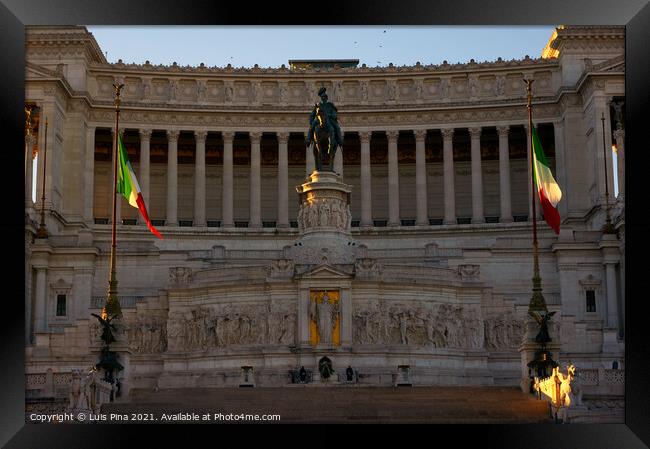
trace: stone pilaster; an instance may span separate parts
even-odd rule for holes
[[[196,145],[195,164],[195,174],[194,179],[195,183],[194,190],[194,221],[193,225],[202,227],[206,225],[206,177],[205,154],[205,144],[207,136],[207,131],[203,130],[194,131]]]
[[[400,226],[399,205],[399,178],[397,141],[400,132],[395,130],[391,130],[386,132],[388,140],[388,185],[389,215],[388,226]]]
[[[38,265],[40,266],[34,266],[36,273],[35,303],[34,314],[35,324],[34,328],[36,333],[46,332],[47,320],[46,308],[47,304],[47,266]]]
[[[370,143],[372,132],[368,131],[363,131],[359,133],[361,145],[360,157],[361,161],[360,174],[361,202],[361,218],[360,225],[363,227],[373,226],[372,215],[371,186],[371,174],[370,151]]]
[[[222,227],[234,227],[233,212],[233,144],[234,132],[230,131],[224,131],[222,133],[224,145],[223,164],[223,172],[222,203]]]
[[[86,126],[84,167],[83,182],[84,189],[83,196],[83,216],[85,222],[92,225],[94,221],[93,205],[94,195],[94,164],[95,142],[95,134],[96,128],[93,126]],[[29,195],[31,200],[31,181],[30,181],[29,190]],[[30,180],[31,180],[31,169],[30,171]],[[30,157],[31,155],[31,148],[30,150]]]
[[[471,166],[472,188],[472,223],[482,223],[485,221],[484,216],[483,199],[482,168],[480,144],[481,127],[474,127],[469,129],[471,144]]]
[[[444,220],[444,224],[456,224],[454,180],[453,146],[453,140],[454,128],[446,128],[441,130],[443,138],[443,172],[444,194],[444,209],[445,213]]]

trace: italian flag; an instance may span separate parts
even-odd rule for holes
[[[560,222],[560,216],[556,207],[562,196],[562,193],[557,183],[553,177],[550,167],[542,148],[540,140],[534,127],[532,127],[533,149],[533,183],[537,188],[544,217],[548,225],[553,229],[556,234],[559,234]]]
[[[128,201],[131,206],[139,209],[150,231],[159,238],[162,239],[161,235],[152,224],[150,220],[145,206],[143,197],[132,166],[128,158],[128,154],[118,133],[118,143],[119,150],[117,191],[123,195]]]

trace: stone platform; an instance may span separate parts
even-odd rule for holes
[[[128,403],[106,403],[102,408],[102,413],[154,413],[157,417],[162,413],[221,413],[280,414],[280,423],[531,423],[550,422],[548,403],[524,394],[517,388],[493,387],[409,387],[386,388],[382,387],[336,386],[316,388],[311,385],[297,385],[292,388],[193,389],[151,390],[133,390]]]

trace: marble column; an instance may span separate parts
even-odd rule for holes
[[[152,131],[151,129],[139,129],[140,145],[139,182],[144,202],[150,219],[152,218],[152,212],[149,199],[150,199],[150,143]],[[144,225],[145,225],[145,220],[139,212],[138,217],[138,223]]]
[[[203,130],[198,130],[194,132],[196,145],[195,159],[194,190],[194,221],[192,225],[202,227],[206,226],[206,176],[205,153],[205,146],[207,135],[207,131]]]
[[[485,220],[484,216],[483,199],[482,170],[480,143],[481,127],[474,127],[469,129],[471,144],[471,167],[472,189],[472,223],[483,223]]]
[[[34,320],[35,318],[34,329],[36,333],[41,332],[45,332],[47,323],[46,318],[47,290],[47,268],[43,266],[35,266],[36,274]]]
[[[416,213],[416,225],[428,225],[427,200],[426,158],[425,147],[426,130],[418,130],[414,131],[416,143],[416,204],[417,208]]]
[[[399,181],[398,158],[398,153],[397,142],[399,134],[398,130],[385,131],[388,139],[388,185],[389,215],[388,226],[400,226],[399,205]]]
[[[249,227],[258,228],[262,226],[261,219],[261,165],[260,140],[262,136],[261,132],[256,131],[249,133],[251,145],[251,157],[250,180],[250,208]]]
[[[306,146],[306,175],[310,177],[311,173],[315,170],[315,159],[313,151],[313,144],[314,146],[313,142],[310,146]]]
[[[289,227],[288,208],[288,143],[289,133],[285,131],[277,132],[278,144],[278,217],[277,228],[285,228]]]
[[[556,167],[557,181],[561,189],[565,186],[567,186],[566,165],[566,158],[564,141],[564,123],[562,119],[553,122],[554,130],[555,157],[556,163]],[[561,218],[567,216],[567,196],[565,195],[563,200],[558,203],[558,211]]]
[[[116,202],[115,221],[117,225],[122,224],[121,216],[121,212],[122,196],[118,194]],[[114,159],[111,159],[111,165],[109,185],[109,189],[114,189]],[[115,152],[116,147],[115,144],[115,132],[114,128],[111,128],[111,132],[113,144],[112,150],[113,157],[117,157],[117,154]],[[108,215],[112,218],[112,202],[113,200],[111,196],[108,205]],[[123,136],[124,129],[120,128],[119,133]],[[109,218],[109,224],[112,220]]]
[[[93,126],[86,126],[84,166],[83,185],[83,218],[86,223],[93,224],[94,222],[93,199],[94,201],[94,164],[95,142],[95,134],[96,128]],[[31,184],[30,186],[30,197],[31,195]]]
[[[178,222],[177,220],[178,182],[177,166],[178,166],[177,144],[180,131],[176,130],[167,130],[168,144],[168,153],[167,176],[167,209],[165,226],[177,226]]]
[[[223,153],[223,173],[222,178],[223,182],[222,191],[222,227],[234,227],[233,212],[233,144],[234,132],[230,131],[222,131],[224,152]]]
[[[527,150],[527,155],[528,197],[528,222],[533,220],[533,201],[535,201],[536,218],[538,222],[541,217],[541,206],[539,202],[538,195],[532,196],[534,190],[538,190],[533,185],[532,177],[531,156],[531,152],[530,133],[528,125],[525,125],[524,128],[526,134]]]
[[[446,128],[441,130],[443,138],[443,172],[444,194],[444,207],[445,213],[444,220],[444,224],[456,224],[454,176],[453,147],[453,142],[454,128]]]
[[[368,227],[373,225],[372,216],[372,211],[371,190],[372,185],[371,174],[370,149],[371,131],[360,131],[359,136],[361,145],[360,156],[361,161],[360,172],[361,206],[361,216],[360,227]]]
[[[335,153],[334,162],[334,169],[335,173],[336,173],[342,177],[343,175],[343,154],[342,156],[343,149],[342,147],[338,147]]]
[[[618,188],[618,201],[624,201],[625,193],[625,131],[619,126],[614,132],[614,136],[616,143],[617,153],[616,151],[617,159],[617,166]]]
[[[509,150],[508,133],[509,135],[509,125],[497,127],[499,142],[499,169],[500,191],[500,222],[513,222],[512,212],[511,191],[510,171]]]
[[[25,135],[25,208],[34,208],[34,203],[32,197],[33,185],[33,157],[32,159],[33,148],[36,142],[35,136],[33,134]]]

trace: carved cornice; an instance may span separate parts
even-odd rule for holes
[[[107,64],[105,57],[94,37],[84,26],[28,26],[25,28],[26,34],[26,49],[28,54],[51,54],[54,52],[59,55],[62,51],[68,54],[86,55],[91,63]]]
[[[169,74],[226,75],[239,75],[264,76],[269,75],[276,77],[280,75],[290,77],[298,74],[302,76],[328,76],[337,75],[346,76],[373,75],[377,74],[391,76],[408,73],[413,75],[449,72],[459,72],[519,68],[556,67],[558,63],[541,58],[533,58],[527,57],[523,59],[512,59],[507,61],[499,58],[495,61],[476,62],[472,59],[466,63],[460,63],[450,64],[445,61],[441,64],[436,64],[423,65],[419,63],[412,65],[395,66],[391,63],[387,66],[368,67],[365,63],[361,67],[337,68],[322,68],[316,67],[305,69],[290,69],[283,65],[278,68],[262,68],[256,65],[251,68],[241,67],[235,68],[229,64],[224,67],[215,66],[209,67],[202,63],[198,66],[181,66],[176,63],[169,65],[152,65],[148,61],[144,64],[124,63],[121,59],[116,63],[93,64],[92,69],[96,71],[105,71],[143,73],[141,72],[155,73],[165,72]]]

